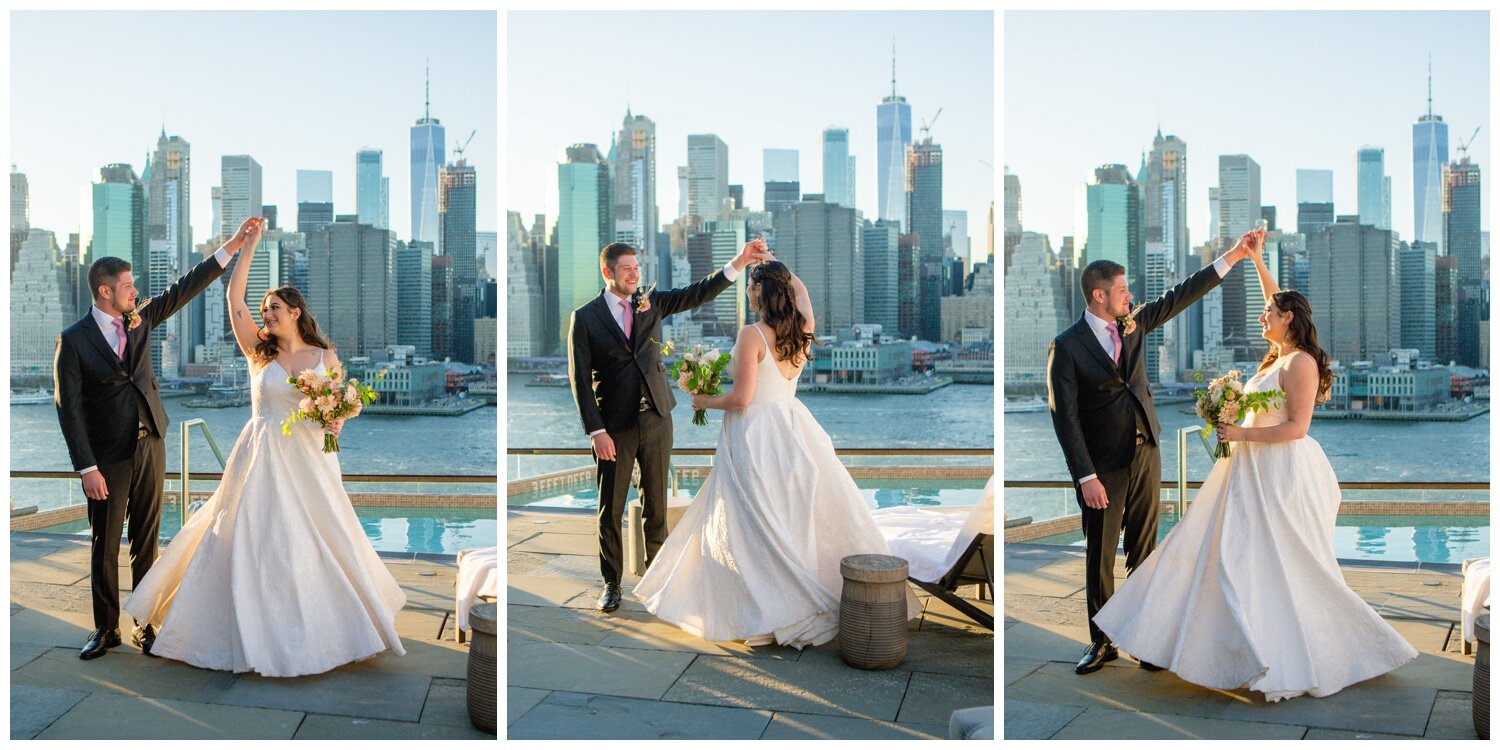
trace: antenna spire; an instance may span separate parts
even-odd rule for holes
[[[424,60],[425,82],[424,105],[424,119],[430,119],[430,59]]]
[[[1427,99],[1428,107],[1428,111],[1427,113],[1430,119],[1433,113],[1432,98],[1432,75],[1431,56],[1429,53],[1428,60],[1428,95]]]
[[[892,87],[892,98],[897,97],[896,88],[896,47],[895,38],[893,35],[892,46],[892,77],[891,81]]]

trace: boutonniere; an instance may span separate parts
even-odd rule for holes
[[[138,305],[131,311],[124,313],[123,317],[127,324],[128,330],[133,330],[139,326],[142,322],[140,314],[142,310],[149,306],[151,300],[147,299],[146,301]]]
[[[1142,304],[1131,310],[1127,315],[1117,318],[1117,323],[1120,327],[1122,336],[1127,336],[1134,332],[1137,326],[1135,316],[1144,308],[1145,304]]]
[[[638,314],[651,310],[650,296],[654,291],[656,285],[652,285],[644,289],[638,289],[633,296],[635,311]]]

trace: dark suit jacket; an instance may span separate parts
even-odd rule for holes
[[[1055,431],[1062,448],[1070,474],[1075,481],[1092,474],[1128,467],[1135,453],[1135,434],[1138,415],[1151,443],[1158,445],[1160,430],[1144,365],[1144,343],[1147,334],[1172,319],[1222,282],[1215,268],[1210,264],[1147,305],[1135,316],[1136,330],[1122,338],[1121,356],[1118,367],[1100,344],[1084,317],[1056,337],[1049,346],[1047,370],[1049,405]]]
[[[638,418],[643,389],[657,413],[668,418],[676,402],[666,378],[659,345],[650,342],[660,338],[660,325],[663,317],[703,305],[733,284],[720,270],[685,288],[650,293],[650,310],[635,314],[630,341],[614,319],[608,305],[615,297],[607,291],[573,311],[570,317],[568,340],[570,381],[585,433],[592,433],[600,429],[615,432],[634,427]]]
[[[215,257],[208,257],[140,310],[141,325],[126,331],[126,353],[122,362],[109,346],[91,312],[65,330],[57,338],[54,361],[54,398],[61,427],[75,471],[131,459],[138,439],[138,423],[143,422],[158,436],[164,435],[169,421],[159,396],[150,349],[152,331],[225,272]]]

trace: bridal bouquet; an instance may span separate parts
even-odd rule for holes
[[[717,395],[721,393],[720,386],[723,374],[731,359],[730,353],[714,349],[704,352],[701,346],[697,346],[690,352],[684,352],[678,361],[671,366],[670,373],[682,390],[693,395]],[[707,424],[706,410],[695,410],[693,420],[694,425],[703,426]],[[663,357],[670,356],[674,346],[669,342],[663,345],[662,352]]]
[[[1196,390],[1196,412],[1206,423],[1200,434],[1207,449],[1210,436],[1221,426],[1237,423],[1250,413],[1267,410],[1279,406],[1285,398],[1285,392],[1279,389],[1246,393],[1240,380],[1242,373],[1237,370],[1231,370],[1224,375],[1208,382],[1207,388]],[[1216,440],[1209,452],[1215,460],[1231,456],[1230,444]],[[1202,382],[1202,373],[1196,375],[1197,382]]]
[[[325,428],[323,452],[327,453],[340,451],[337,436],[326,431],[327,426],[336,420],[357,417],[362,410],[363,406],[373,402],[378,395],[372,386],[360,383],[357,379],[349,379],[346,383],[342,370],[336,367],[329,370],[326,375],[320,375],[312,370],[306,370],[295,377],[289,377],[288,382],[304,395],[296,409],[286,417],[282,424],[283,433],[289,435],[297,422],[307,420],[315,421]],[[382,370],[376,379],[377,384],[384,375]]]

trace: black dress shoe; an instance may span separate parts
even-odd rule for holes
[[[605,588],[597,603],[597,607],[600,611],[607,612],[612,612],[619,608],[621,601],[621,593],[620,584],[605,584]]]
[[[132,642],[147,656],[155,656],[151,651],[156,637],[156,633],[152,625],[148,624],[137,627],[134,632]]]
[[[122,645],[118,629],[105,630],[100,629],[92,632],[79,655],[80,659],[87,660],[93,659],[103,655],[111,648]]]
[[[1143,660],[1137,659],[1141,668],[1150,671],[1162,671],[1164,668]]]
[[[1075,672],[1080,675],[1092,673],[1100,669],[1108,662],[1118,658],[1118,651],[1112,643],[1096,643],[1091,644],[1083,657],[1075,668]]]

